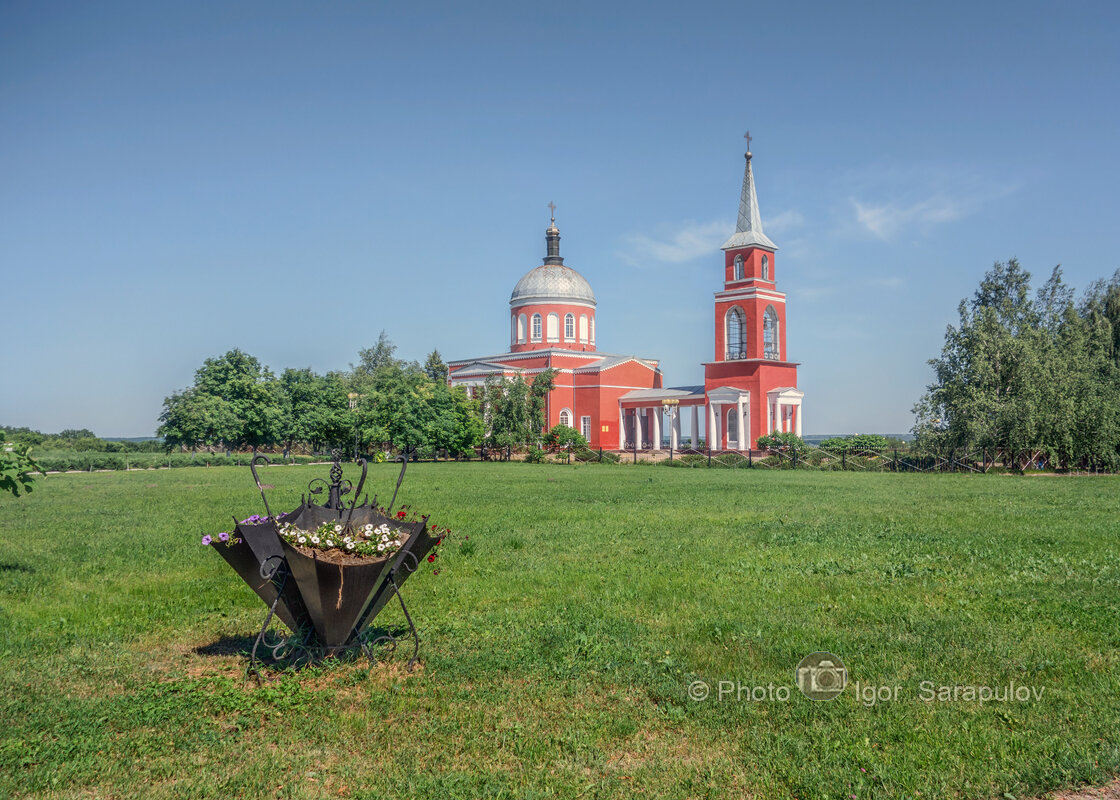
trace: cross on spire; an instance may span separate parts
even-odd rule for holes
[[[555,215],[556,205],[551,200],[548,206],[550,208],[551,216],[551,221],[554,225],[555,221]]]
[[[750,143],[752,140],[749,130],[745,133],[744,137],[747,141],[747,149],[750,153]]]

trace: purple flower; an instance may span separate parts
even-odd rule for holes
[[[213,538],[209,534],[202,536],[201,542],[203,546],[207,546],[211,544]]]
[[[229,541],[230,535],[228,532],[222,532],[218,534],[220,541],[225,542]]]

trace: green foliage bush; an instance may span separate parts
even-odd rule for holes
[[[528,450],[525,459],[525,463],[544,463],[545,461],[546,454],[545,450],[538,448],[532,448]]]
[[[29,493],[34,489],[32,473],[42,471],[31,455],[31,449],[29,445],[10,442],[5,442],[0,447],[0,492],[7,492],[17,497],[22,493]]]
[[[707,467],[707,456],[702,454],[691,453],[676,457],[670,461],[668,460],[660,462],[665,465],[675,467],[684,467],[691,468],[698,467]]]

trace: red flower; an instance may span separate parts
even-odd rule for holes
[[[427,559],[429,563],[433,563],[434,562],[436,558],[436,554],[435,553],[431,553],[427,558]]]
[[[397,519],[403,519],[407,516],[407,512],[405,510],[401,510],[396,514]]]

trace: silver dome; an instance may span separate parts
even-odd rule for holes
[[[596,305],[595,296],[587,280],[577,271],[567,266],[551,264],[546,264],[529,271],[517,283],[511,295],[510,305],[519,305],[534,301],[576,301]]]

